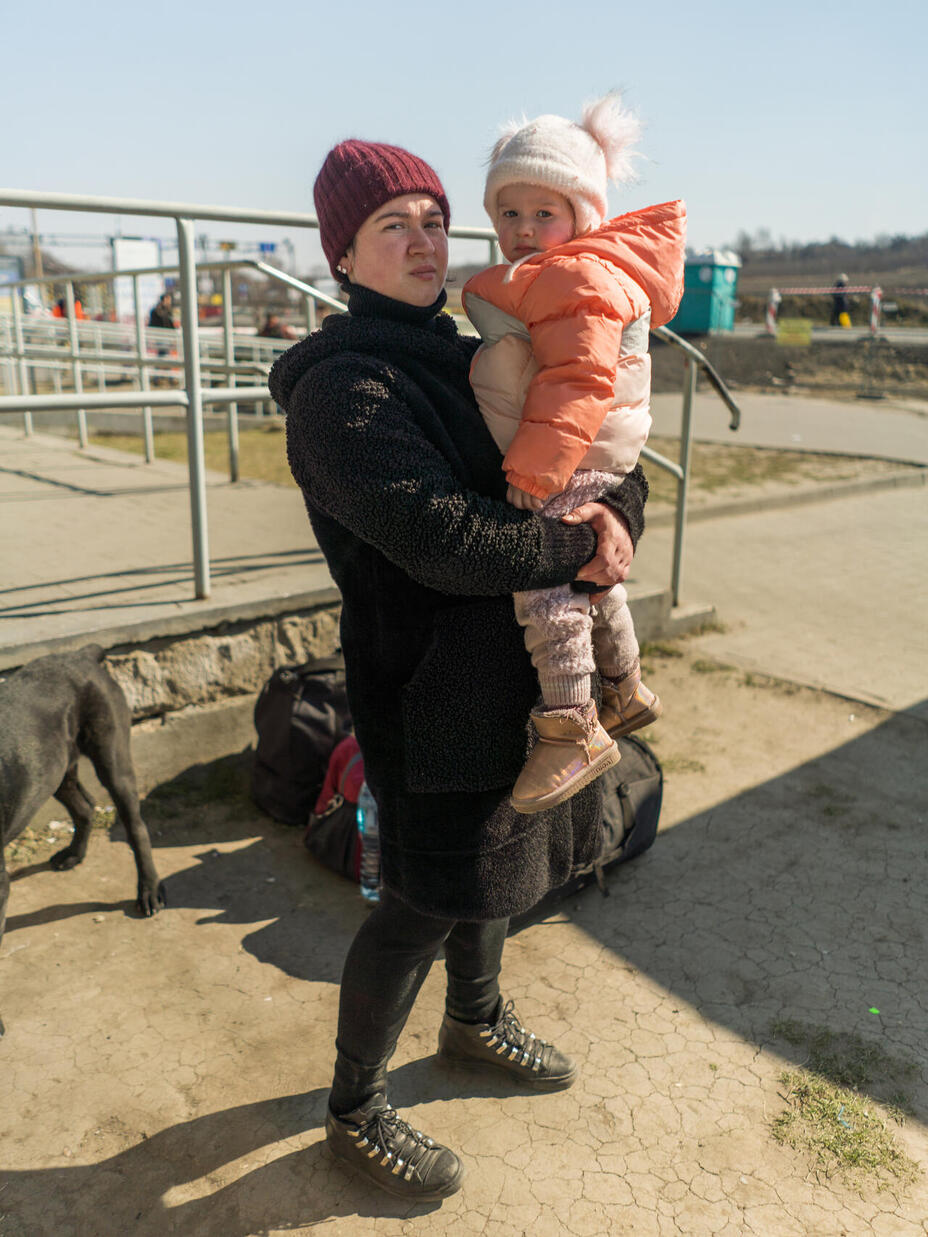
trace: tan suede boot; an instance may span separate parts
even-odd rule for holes
[[[552,712],[536,709],[530,714],[539,738],[514,786],[510,802],[513,808],[522,814],[533,814],[562,803],[619,761],[620,755],[616,744],[600,724],[594,703],[590,701],[586,706],[562,709]]]
[[[600,713],[600,722],[612,738],[616,738],[648,725],[662,715],[662,706],[659,698],[642,683],[640,677],[640,668],[638,666],[615,685],[604,678],[602,685],[603,704]]]

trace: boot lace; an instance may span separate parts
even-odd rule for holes
[[[421,1167],[426,1156],[435,1146],[434,1141],[401,1118],[395,1109],[388,1107],[380,1111],[361,1129],[357,1147],[365,1149],[365,1154],[370,1158],[381,1154],[380,1165],[390,1168],[393,1173],[404,1177],[408,1182]]]
[[[520,1056],[522,1065],[531,1066],[536,1071],[545,1066],[551,1053],[551,1045],[522,1026],[514,1008],[514,1002],[510,999],[503,1008],[497,1022],[492,1026],[488,1042],[491,1046],[500,1043],[497,1052],[501,1055],[507,1055],[512,1061]]]

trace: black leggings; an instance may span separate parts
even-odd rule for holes
[[[446,920],[420,914],[386,889],[381,900],[358,931],[346,958],[340,992],[336,1064],[330,1106],[337,1116],[352,1111],[378,1092],[386,1094],[387,1065],[416,997],[440,947],[444,944],[447,975],[446,1013],[462,1021],[474,1023],[493,1021],[501,1002],[498,978],[509,919],[481,922]]]

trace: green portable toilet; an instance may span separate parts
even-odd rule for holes
[[[706,250],[686,258],[684,276],[684,292],[677,314],[667,325],[678,334],[699,334],[733,330],[736,299],[738,272],[741,264],[739,256],[732,250]]]

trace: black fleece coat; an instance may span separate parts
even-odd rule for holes
[[[270,394],[287,412],[287,449],[292,473],[301,488],[316,538],[342,595],[341,636],[349,703],[369,783],[378,802],[384,883],[417,911],[445,918],[486,921],[523,912],[596,856],[602,795],[596,783],[559,808],[529,816],[514,813],[507,799],[527,753],[527,717],[538,696],[538,684],[513,613],[512,592],[569,582],[595,551],[595,533],[586,525],[568,526],[507,505],[501,456],[475,405],[467,373],[477,341],[460,336],[451,317],[440,313],[445,297],[423,310],[355,287],[347,315],[329,315],[320,328],[280,357],[269,376]],[[638,470],[610,495],[609,502],[625,516],[634,540],[642,531],[647,482]]]

